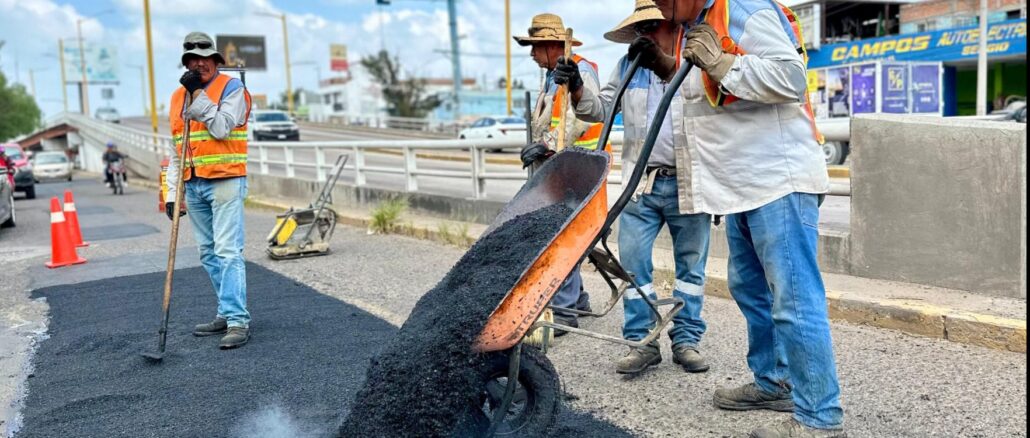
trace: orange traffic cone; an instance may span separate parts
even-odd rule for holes
[[[64,194],[64,204],[63,209],[69,232],[72,241],[76,247],[82,247],[89,246],[89,242],[84,242],[82,238],[80,227],[77,215],[77,211],[75,206],[72,193],[70,190],[66,190]]]
[[[44,264],[49,268],[54,268],[74,264],[86,263],[86,260],[78,256],[75,249],[75,244],[71,240],[70,232],[63,212],[57,197],[51,197],[51,228],[52,260]]]

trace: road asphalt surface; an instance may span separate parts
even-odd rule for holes
[[[42,352],[50,341],[62,339],[56,331],[45,338],[50,326],[76,337],[84,334],[66,327],[98,328],[83,321],[62,321],[57,304],[31,298],[35,290],[138,274],[157,275],[145,285],[152,308],[113,317],[131,319],[137,326],[115,334],[141,333],[134,345],[66,345],[68,354],[93,355],[106,361],[75,364],[82,369],[107,370],[109,359],[133,356],[156,345],[160,289],[170,222],[157,210],[156,193],[130,185],[124,196],[112,196],[95,175],[78,174],[74,183],[48,183],[37,186],[38,200],[16,199],[20,223],[14,229],[0,229],[0,401],[5,408],[2,428],[8,432],[18,428],[17,412],[25,416],[24,436],[35,433],[30,420],[35,380],[42,377],[48,360],[33,353],[33,341]],[[850,437],[1026,437],[1026,355],[987,349],[842,323],[832,324],[847,432]],[[613,362],[626,353],[624,347],[571,335],[563,337],[548,353],[578,418],[598,419],[640,437],[740,437],[759,425],[784,420],[784,414],[765,412],[726,412],[715,409],[711,402],[714,389],[750,382],[745,360],[746,330],[740,312],[731,300],[708,297],[703,313],[709,328],[700,346],[713,368],[705,374],[687,374],[670,362],[668,339],[661,340],[665,362],[633,379],[615,375]],[[328,256],[274,263],[265,257],[263,239],[274,223],[274,211],[247,210],[246,259],[304,286],[278,283],[286,297],[312,290],[346,304],[326,300],[338,318],[320,321],[332,327],[367,313],[396,328],[403,323],[420,297],[438,283],[464,253],[463,249],[399,236],[367,234],[365,229],[338,226]],[[92,213],[79,215],[83,228],[136,224],[154,227],[159,233],[97,241],[78,252],[89,260],[86,264],[52,270],[41,268],[49,253],[49,197],[59,195],[70,186],[74,191],[78,208]],[[270,430],[298,430],[319,408],[276,400],[273,392],[266,398],[234,400],[250,409],[240,409],[239,423],[222,424],[225,431],[238,424]],[[217,351],[216,339],[195,339],[181,332],[171,337],[169,353],[188,351],[185,347],[196,342],[198,355],[210,354],[217,364],[225,365],[278,338],[271,328],[287,322],[254,311],[254,342],[237,350]],[[214,298],[204,275],[197,273],[197,291],[186,291],[187,275],[176,276],[173,323],[192,324],[212,318]],[[606,318],[581,320],[581,327],[617,336],[621,322],[621,304]],[[93,306],[105,315],[138,305],[100,298],[115,293],[104,289],[80,294],[83,301],[98,295]],[[195,243],[187,226],[180,240],[178,267],[185,270],[197,265]],[[593,272],[586,272],[583,279],[597,309],[605,299],[604,285]],[[270,294],[254,281],[250,283],[253,308],[275,313],[274,305],[257,302]],[[180,413],[199,408],[181,402],[160,415],[177,424],[187,425]],[[52,406],[66,405],[84,397],[102,397],[106,392],[90,394],[57,394]],[[147,436],[159,433],[133,423],[113,436]],[[354,353],[344,350],[324,353],[335,362],[320,367],[348,369],[341,363]],[[371,338],[367,331],[335,332],[325,343],[347,342],[334,337]],[[275,346],[273,362],[291,363],[292,349]],[[208,303],[182,316],[191,293]],[[126,397],[150,388],[121,388]],[[174,372],[177,358],[173,353],[166,363]],[[341,401],[337,419],[342,420],[347,401]],[[341,384],[355,392],[361,382]],[[113,379],[94,371],[91,379]],[[307,375],[318,371],[297,369],[296,373]],[[617,436],[610,430],[593,436]],[[218,411],[203,418],[223,418]],[[314,430],[321,426],[315,418],[310,425]],[[221,404],[207,410],[230,409]]]

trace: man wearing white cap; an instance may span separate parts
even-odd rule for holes
[[[567,82],[569,93],[588,88],[596,93],[599,87],[596,65],[576,54],[572,54],[571,59],[564,59],[565,45],[582,46],[581,42],[569,36],[561,18],[555,14],[544,13],[533,17],[527,36],[515,36],[515,41],[521,46],[531,46],[531,56],[547,74],[538,98],[536,107],[530,116],[534,144],[526,145],[521,156],[525,168],[538,166],[559,148],[558,144],[562,102],[566,97],[559,89],[556,68],[564,67],[576,71],[579,81]],[[586,149],[596,149],[602,126],[598,123],[588,123],[577,120],[571,105],[567,105],[565,141],[561,148],[574,146]],[[580,271],[577,266],[550,302],[554,307],[590,311],[589,296],[583,289]],[[578,319],[576,314],[555,309],[554,317],[556,322],[573,327],[578,327]],[[561,336],[567,333],[558,329],[554,335]]]
[[[715,406],[732,410],[768,409],[794,412],[789,420],[751,431],[751,437],[844,437],[843,418],[824,288],[817,261],[817,247],[820,197],[828,191],[829,183],[818,132],[807,97],[806,54],[798,20],[791,10],[766,0],[656,0],[664,16],[686,30],[681,57],[653,49],[655,42],[643,36],[632,42],[630,51],[640,53],[644,64],[666,79],[672,77],[682,59],[696,66],[679,90],[684,100],[681,114],[674,114],[674,122],[682,124],[687,140],[675,152],[685,171],[679,174],[679,210],[689,213],[702,212],[726,216],[729,253],[728,286],[747,322],[749,342],[747,360],[755,382],[714,392]]]
[[[672,109],[661,122],[661,130],[651,155],[646,163],[635,163],[668,82],[648,68],[641,68],[632,78],[621,104],[625,128],[622,158],[622,175],[629,175],[637,165],[646,165],[646,175],[620,217],[618,242],[620,259],[625,268],[632,273],[637,284],[652,300],[657,298],[654,288],[652,255],[654,242],[663,226],[667,225],[672,238],[676,277],[673,294],[686,304],[673,318],[673,326],[669,332],[672,343],[672,360],[688,372],[705,372],[710,367],[700,352],[700,343],[707,326],[701,316],[711,221],[711,216],[701,212],[686,214],[679,210],[677,179],[681,169],[688,169],[676,152],[687,140],[679,121],[683,100],[678,94],[673,101]],[[676,53],[678,26],[666,20],[651,0],[637,0],[634,13],[613,30],[605,34],[605,39],[628,44],[638,35],[653,36],[661,50]],[[615,93],[630,65],[628,56],[623,58],[600,93],[584,89],[572,96],[580,119],[591,121],[602,120],[612,106]],[[624,339],[639,341],[655,328],[655,315],[637,291],[631,287],[623,297],[625,317],[623,328]],[[616,362],[616,372],[624,374],[636,374],[662,361],[658,342],[639,348],[631,348],[627,355]]]

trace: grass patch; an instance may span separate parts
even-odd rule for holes
[[[448,244],[464,248],[470,247],[474,240],[469,234],[469,224],[463,222],[456,224],[445,222],[440,222],[437,226],[437,233],[440,240]]]
[[[384,234],[392,232],[397,228],[400,217],[408,207],[408,202],[406,198],[391,198],[381,203],[372,211],[369,225],[369,229],[372,233],[379,234]]]

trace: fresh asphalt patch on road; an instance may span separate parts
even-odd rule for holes
[[[131,238],[158,233],[158,229],[149,225],[138,223],[130,223],[126,224],[110,225],[87,227],[82,227],[81,232],[84,240],[88,242],[91,241],[96,241]]]
[[[33,360],[34,373],[28,380],[28,393],[23,411],[24,424],[17,437],[102,436],[320,437],[333,435],[349,410],[354,396],[363,383],[369,363],[397,333],[396,327],[353,306],[320,293],[300,283],[253,264],[247,264],[248,302],[253,317],[251,342],[237,350],[218,350],[218,336],[199,338],[191,336],[192,325],[212,319],[217,303],[207,274],[200,268],[176,270],[167,351],[161,364],[149,364],[139,354],[156,348],[164,272],[159,272],[36,289],[31,296],[45,298],[50,306],[48,338],[41,342]],[[626,432],[587,413],[563,410],[555,435],[573,437],[589,431],[608,436],[631,436]]]

